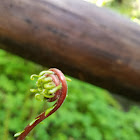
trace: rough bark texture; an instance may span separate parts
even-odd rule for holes
[[[0,0],[0,47],[4,49],[28,59],[36,62],[48,67],[56,67],[60,69],[65,73],[72,76],[107,89],[112,92],[122,95],[135,100],[140,100],[140,26],[118,15],[103,8],[99,8],[86,2],[79,0],[11,0]]]

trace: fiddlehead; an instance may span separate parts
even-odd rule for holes
[[[69,80],[71,79],[65,77],[61,71],[55,68],[52,68],[46,71],[42,71],[39,75],[35,75],[35,74],[31,76],[31,80],[34,80],[35,77],[38,78],[36,83],[37,87],[36,89],[32,89],[29,91],[36,93],[35,96],[36,99],[41,101],[46,100],[49,102],[51,102],[56,101],[53,106],[49,108],[34,119],[31,123],[27,125],[23,131],[15,134],[15,136],[18,136],[17,140],[24,140],[25,138],[32,129],[38,124],[46,118],[48,117],[58,109],[62,104],[66,97],[67,91],[67,86],[66,79]]]

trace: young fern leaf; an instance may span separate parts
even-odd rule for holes
[[[67,86],[66,79],[67,81],[71,81],[70,79],[65,77],[61,71],[55,68],[48,69],[50,70],[40,72],[39,75],[33,74],[30,78],[31,80],[35,80],[33,79],[38,78],[36,84],[37,88],[35,89],[30,89],[31,92],[35,93],[35,98],[39,101],[47,100],[45,101],[50,102],[51,102],[55,101],[54,105],[51,107],[47,109],[35,118],[31,123],[27,125],[23,131],[15,134],[14,136],[18,136],[17,140],[24,140],[25,138],[28,134],[35,126],[41,122],[46,118],[48,117],[58,109],[62,104],[66,97],[67,93]]]

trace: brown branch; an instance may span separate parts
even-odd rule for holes
[[[135,100],[140,100],[140,30],[140,26],[122,17],[103,8],[99,8],[82,0],[11,0],[0,0],[0,43],[0,47],[11,52],[19,55],[23,57],[34,61],[48,67],[56,67],[63,70],[67,74],[96,85],[107,89],[112,92],[122,95]]]

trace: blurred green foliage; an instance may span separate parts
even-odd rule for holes
[[[130,111],[124,112],[118,102],[114,99],[111,96],[108,92],[104,90],[86,83],[82,82],[72,78],[72,82],[70,82],[68,86],[69,88],[68,97],[65,101],[61,108],[42,123],[37,126],[29,135],[27,139],[32,140],[140,140],[140,112],[139,108],[135,106],[131,107]],[[29,92],[30,88],[34,87],[35,83],[30,80],[30,75],[34,73],[38,73],[44,69],[40,66],[16,56],[10,54],[0,49],[0,140],[14,140],[13,135],[17,132],[22,131],[24,127],[36,117],[36,116],[47,108],[47,104],[43,102],[36,101],[33,94]]]
[[[139,24],[140,24],[140,0],[85,0],[96,4],[97,6],[102,7],[102,6],[110,8],[115,11],[121,14],[130,18],[132,18],[130,19]]]
[[[131,106],[130,111],[124,112],[121,106],[108,92],[104,90],[89,84],[82,82],[72,78],[72,82],[70,82],[68,86],[69,88],[68,97],[62,106],[57,112],[52,115],[42,123],[37,126],[29,135],[26,139],[33,140],[140,140],[140,111],[139,107],[135,106]],[[33,120],[36,116],[47,108],[47,103],[43,102],[36,101],[33,94],[29,92],[29,89],[34,87],[35,83],[29,79],[30,75],[34,73],[38,73],[44,69],[42,66],[33,63],[16,56],[10,54],[0,49],[0,140],[14,140],[13,135],[17,132],[22,131],[25,126]],[[100,6],[104,6],[109,7],[129,17],[138,23],[140,19],[140,0],[87,0],[93,2]]]

